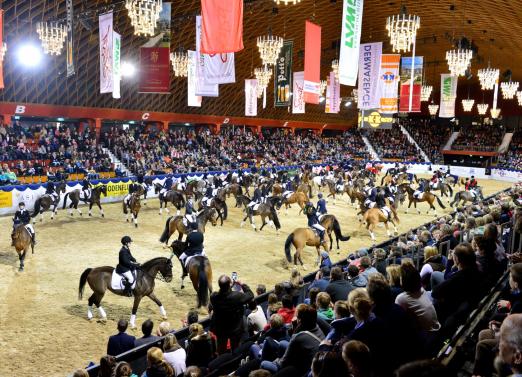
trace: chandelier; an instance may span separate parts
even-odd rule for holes
[[[473,106],[474,104],[474,100],[472,99],[463,99],[462,102],[463,111],[468,112],[472,111]]]
[[[3,61],[7,50],[7,46],[4,42],[0,50],[0,61]]]
[[[513,99],[518,89],[519,83],[517,82],[510,81],[508,82],[502,82],[501,84],[502,94],[504,99]]]
[[[433,86],[424,85],[422,86],[421,95],[421,101],[425,102],[428,101],[431,95],[432,89],[433,91]]]
[[[257,45],[262,61],[264,65],[274,65],[277,63],[277,59],[283,46],[283,38],[275,36],[269,35],[265,36],[261,36],[257,38]]]
[[[516,95],[518,102],[519,105],[522,106],[522,91],[517,91]]]
[[[498,118],[500,113],[500,109],[498,108],[492,108],[490,111],[491,116],[493,119],[497,119]]]
[[[162,7],[162,0],[126,0],[125,4],[131,23],[134,28],[134,35],[153,36],[154,34],[156,25],[158,21]]]
[[[188,53],[184,52],[175,52],[170,54],[170,58],[174,72],[175,77],[187,77],[188,75],[188,68],[189,62]]]
[[[485,69],[479,69],[478,71],[478,75],[480,82],[482,90],[489,90],[493,89],[495,84],[497,81],[499,77],[499,69],[494,69],[489,67]]]
[[[52,55],[60,55],[67,35],[66,27],[55,22],[41,22],[37,24],[36,30],[43,47],[44,53]]]
[[[481,104],[477,104],[477,108],[479,115],[485,115],[487,112],[488,108],[488,104],[482,103]]]
[[[354,102],[357,103],[358,103],[358,89],[356,88],[355,87],[352,91],[352,97]]]
[[[446,52],[446,58],[450,71],[453,76],[460,76],[465,75],[465,73],[470,64],[472,57],[472,50],[468,49],[457,49],[455,50],[451,50]]]
[[[270,80],[272,76],[272,70],[270,69],[265,65],[265,66],[259,68],[255,68],[254,73],[256,77],[257,81],[257,95],[259,99],[263,94],[265,88],[266,89]]]
[[[435,116],[437,114],[439,107],[439,105],[433,103],[428,106],[428,109],[431,116]]]
[[[339,78],[339,61],[336,59],[332,61],[331,66],[332,70],[334,73],[335,78],[338,80]]]
[[[326,89],[327,85],[327,81],[325,80],[321,80],[320,83],[320,93],[323,97],[324,96]]]
[[[278,6],[281,3],[285,4],[283,5],[287,5],[289,4],[294,5],[301,2],[301,0],[274,0]]]
[[[413,15],[406,15],[404,10],[399,15],[388,17],[387,20],[386,28],[394,52],[409,52],[412,44],[415,42],[417,31],[420,26],[420,17]]]

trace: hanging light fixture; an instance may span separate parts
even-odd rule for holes
[[[482,104],[477,104],[477,108],[479,115],[485,115],[487,112],[489,105],[485,103],[480,103]]]
[[[478,70],[478,75],[482,90],[492,90],[499,77],[499,69],[495,69],[491,68],[487,68]]]
[[[502,82],[501,85],[502,94],[504,99],[513,99],[516,94],[517,91],[519,86],[519,82],[514,82],[510,80],[509,82]]]
[[[439,109],[439,105],[435,104],[436,103],[431,103],[428,107],[429,112],[431,116],[436,116],[437,113]]]
[[[327,81],[325,80],[321,80],[320,85],[320,95],[324,96],[326,89],[327,85]]]
[[[265,36],[261,36],[257,38],[257,45],[262,61],[264,65],[274,65],[277,63],[277,59],[283,46],[283,38],[275,36],[269,34]]]
[[[462,49],[458,49],[452,50],[446,52],[446,58],[450,71],[453,76],[463,76],[470,65],[473,53],[471,49]]]
[[[134,35],[153,36],[154,34],[156,25],[159,19],[160,13],[162,9],[162,0],[125,0],[125,8],[127,9],[131,24],[134,28]]]
[[[522,91],[517,91],[516,95],[517,99],[519,105],[522,106]]]
[[[415,42],[417,31],[420,26],[420,17],[413,15],[406,15],[406,7],[402,7],[400,14],[392,16],[387,18],[386,28],[394,52],[409,52],[413,43]]]
[[[491,108],[490,110],[490,114],[492,118],[493,119],[497,119],[499,116],[500,112],[500,108]]]
[[[257,85],[258,83],[257,90],[257,95],[259,99],[263,94],[265,88],[266,89],[269,83],[272,76],[272,70],[270,69],[265,65],[265,66],[257,68],[255,68],[254,73],[257,80]]]
[[[170,58],[172,66],[174,71],[174,75],[177,77],[188,77],[188,70],[189,60],[187,52],[180,51],[176,52],[170,54]]]
[[[60,55],[67,35],[66,27],[56,22],[41,22],[37,24],[36,30],[42,45],[43,50],[45,54],[56,55]]]
[[[428,101],[431,95],[433,88],[433,86],[425,85],[423,85],[421,91],[421,101],[424,102]]]
[[[332,70],[334,73],[336,79],[338,80],[339,78],[339,60],[336,59],[332,61],[331,66]]]
[[[474,101],[475,100],[467,98],[469,99],[463,99],[462,102],[462,106],[464,111],[467,112],[473,111],[472,110],[474,103]]]
[[[358,103],[358,89],[356,88],[355,87],[352,91],[352,97],[354,102],[357,103]]]
[[[274,0],[276,3],[278,5],[282,3],[285,5],[291,4],[289,5],[294,5],[301,2],[301,0]]]
[[[2,45],[1,49],[0,50],[0,60],[3,62],[7,49],[7,46],[5,42]]]

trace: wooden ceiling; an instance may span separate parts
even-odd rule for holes
[[[244,50],[236,54],[236,84],[220,85],[220,98],[204,98],[202,108],[186,107],[186,79],[172,77],[170,95],[137,94],[137,79],[126,79],[122,84],[122,99],[115,100],[109,95],[99,95],[98,30],[97,15],[111,8],[115,10],[115,30],[122,34],[122,57],[124,61],[138,62],[138,48],[147,41],[143,38],[135,37],[122,1],[74,0],[76,18],[74,44],[76,75],[66,79],[65,53],[58,57],[46,57],[43,65],[38,69],[30,71],[21,67],[16,60],[14,52],[17,46],[29,40],[37,42],[36,23],[43,20],[65,19],[65,0],[3,0],[1,8],[5,10],[4,23],[4,37],[8,45],[8,51],[4,63],[5,88],[0,94],[1,101],[114,108],[182,113],[193,113],[232,116],[244,116],[244,79],[251,77],[252,69],[261,64],[255,43],[257,36],[268,33],[269,28],[274,34],[294,40],[293,70],[302,70],[304,63],[304,20],[311,19],[322,26],[322,39],[321,74],[324,78],[330,70],[331,61],[337,57],[342,15],[342,0],[304,0],[296,5],[276,5],[273,0],[245,0],[244,25]],[[425,57],[426,80],[437,89],[439,85],[439,74],[446,72],[445,53],[461,36],[471,40],[476,51],[472,64],[472,80],[461,78],[459,85],[470,85],[472,98],[482,99],[476,84],[477,69],[487,66],[489,61],[503,72],[510,68],[513,72],[513,79],[522,79],[522,70],[517,63],[522,61],[522,10],[517,1],[503,0],[482,0],[478,1],[452,0],[393,1],[365,0],[363,23],[362,42],[384,41],[384,52],[391,52],[385,29],[386,16],[398,13],[402,4],[406,6],[409,13],[420,15],[421,23],[417,40],[417,55]],[[340,114],[324,114],[324,105],[307,105],[305,115],[294,115],[285,108],[273,108],[273,90],[268,90],[267,109],[258,108],[260,118],[352,124],[356,113],[355,109],[342,106]],[[200,0],[172,0],[172,48],[195,49],[195,15],[199,13]],[[341,95],[345,97],[350,95],[352,88],[343,86]]]

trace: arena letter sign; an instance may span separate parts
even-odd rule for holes
[[[340,84],[352,86],[355,86],[357,79],[358,65],[363,9],[363,0],[344,0],[343,7],[343,16],[340,53],[339,62],[339,78]]]

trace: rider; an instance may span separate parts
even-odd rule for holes
[[[84,197],[85,201],[89,199],[91,195],[91,191],[92,185],[89,180],[88,176],[85,176],[82,182],[82,190]]]
[[[204,240],[204,235],[197,230],[197,224],[194,228],[194,224],[192,224],[192,232],[187,235],[186,243],[187,247],[185,251],[180,255],[179,259],[182,266],[183,274],[182,276],[185,277],[188,273],[186,267],[186,263],[187,258],[195,256],[205,256],[204,248],[203,244]]]
[[[466,179],[465,188],[466,191],[469,191],[475,198],[477,195],[476,188],[478,183],[474,177],[472,175],[470,180]]]
[[[441,175],[440,171],[436,171],[433,175],[430,181],[430,188],[432,188],[432,189],[437,186],[438,183],[441,176]]]
[[[376,195],[375,202],[375,206],[381,210],[389,219],[391,211],[390,209],[386,204],[385,195],[381,194],[383,193],[379,193]]]
[[[320,238],[320,243],[326,247],[326,243],[324,239],[325,229],[320,223],[319,220],[318,215],[316,210],[311,202],[308,202],[307,205],[306,213],[308,220],[308,226],[317,230]]]
[[[251,201],[248,205],[249,209],[253,209],[256,204],[260,204],[262,199],[262,192],[259,186],[255,188],[253,197]]]
[[[212,186],[208,186],[206,189],[205,194],[201,201],[201,204],[206,207],[210,206],[213,196],[213,190]]]
[[[48,181],[46,187],[46,194],[52,197],[53,201],[55,201],[58,196],[57,192],[56,194],[56,189],[54,183],[55,182]]]
[[[283,192],[282,196],[285,198],[292,194],[293,192],[293,184],[291,180],[288,180],[284,186],[285,191]]]
[[[426,185],[424,180],[423,180],[419,183],[419,187],[414,191],[413,196],[414,198],[419,199],[423,196],[423,194],[425,191],[426,187],[425,187]]]
[[[129,236],[124,236],[121,240],[122,247],[119,252],[119,262],[116,268],[116,272],[124,277],[123,283],[124,285],[124,292],[128,297],[132,297],[132,285],[134,284],[135,278],[134,272],[140,265],[132,255],[129,246],[132,241]]]
[[[336,190],[340,192],[344,189],[344,184],[342,176],[339,176],[339,177],[336,183]]]
[[[194,203],[192,195],[188,194],[190,195],[187,195],[187,199],[185,207],[185,218],[187,221],[187,225],[191,225],[195,223],[197,224],[197,212],[194,207]]]
[[[20,201],[19,205],[19,209],[18,212],[17,210],[13,219],[13,227],[21,224],[25,226],[25,227],[29,232],[30,233],[33,244],[36,244],[34,228],[30,222],[31,217],[29,212],[25,207],[25,203]],[[14,246],[14,239],[13,242],[12,246]]]
[[[322,193],[318,193],[318,197],[319,199],[317,203],[317,211],[320,215],[324,215],[327,214],[326,204],[326,200],[323,197]]]
[[[367,198],[364,203],[365,206],[370,209],[374,207],[375,207],[376,203],[377,192],[377,188],[375,187],[371,188],[370,187],[370,191],[366,190],[367,196]]]
[[[161,189],[159,193],[160,196],[164,195],[164,194],[172,189],[173,181],[172,177],[171,176],[167,176],[166,180],[165,180]]]

